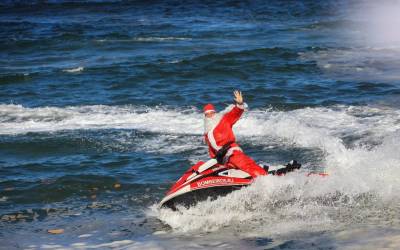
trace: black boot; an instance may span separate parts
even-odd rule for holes
[[[268,174],[275,175],[283,175],[289,172],[291,172],[295,170],[295,169],[299,169],[301,168],[301,164],[296,161],[297,160],[293,160],[287,164],[284,168],[282,168],[275,170],[268,171]],[[264,168],[265,170],[265,167]]]
[[[294,171],[295,169],[299,169],[301,168],[301,164],[296,161],[297,160],[293,160],[286,165],[287,171],[288,172]]]

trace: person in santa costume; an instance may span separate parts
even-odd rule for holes
[[[267,175],[268,173],[264,168],[258,165],[253,159],[246,155],[237,143],[232,128],[235,123],[239,120],[245,109],[246,104],[244,103],[242,93],[239,91],[234,91],[234,97],[235,103],[227,112],[221,113],[217,113],[214,106],[211,104],[204,105],[204,134],[205,140],[209,148],[209,154],[211,158],[217,158],[218,163],[241,169],[254,177],[261,175]]]

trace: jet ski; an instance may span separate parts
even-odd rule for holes
[[[201,161],[189,168],[177,182],[173,185],[159,204],[159,207],[166,207],[175,210],[177,205],[181,205],[185,207],[189,207],[200,201],[208,199],[213,200],[220,196],[223,196],[231,192],[251,184],[254,180],[254,178],[246,172],[239,169],[237,169],[221,164],[220,165],[216,159],[212,159],[206,162]],[[264,167],[269,174],[276,175],[282,175],[300,168],[302,164],[293,161],[284,167],[276,170],[269,170],[268,166]]]

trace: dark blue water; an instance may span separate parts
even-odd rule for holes
[[[49,248],[186,249],[219,248],[248,249],[361,248],[399,247],[399,167],[400,109],[398,98],[400,91],[400,36],[394,28],[399,21],[396,12],[400,6],[395,2],[297,1],[3,1],[0,5],[0,237],[4,249],[22,248],[26,249]],[[242,90],[250,109],[235,127],[239,142],[245,151],[260,163],[279,165],[295,158],[304,163],[304,171],[328,171],[332,176],[326,180],[304,178],[304,172],[279,181],[274,177],[264,177],[253,186],[232,196],[176,212],[159,210],[156,205],[169,187],[192,163],[207,159],[207,150],[202,139],[203,122],[201,106],[211,101],[221,110],[232,101],[232,91],[236,89]],[[47,229],[64,228],[63,235],[49,235]]]

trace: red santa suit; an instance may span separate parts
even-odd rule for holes
[[[206,141],[209,147],[209,153],[210,157],[215,158],[218,151],[225,145],[230,144],[229,148],[223,159],[223,163],[229,166],[236,167],[248,173],[254,177],[260,175],[267,175],[266,171],[255,162],[255,161],[245,154],[236,142],[236,139],[232,129],[233,125],[239,120],[244,111],[244,105],[240,105],[236,104],[231,110],[223,115],[218,123],[214,127],[204,134]]]

